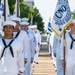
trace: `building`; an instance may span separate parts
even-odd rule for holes
[[[31,8],[33,8],[34,4],[34,0],[24,0],[25,5],[26,4]]]

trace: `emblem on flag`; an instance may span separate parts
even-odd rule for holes
[[[4,16],[4,6],[1,2],[0,7],[0,12],[2,13],[1,16]]]
[[[58,35],[61,36],[66,27],[68,27],[71,22],[72,17],[71,14],[70,8],[69,5],[68,0],[58,0],[58,1],[54,15],[51,27],[54,32]]]

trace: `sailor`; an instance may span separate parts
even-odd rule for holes
[[[23,46],[24,59],[24,63],[26,64],[28,59],[30,59],[27,57],[31,54],[29,54],[30,50],[30,45],[27,33],[24,31],[18,28],[21,28],[19,27],[19,23],[21,20],[21,19],[17,17],[13,17],[10,19],[16,23],[16,28],[15,26],[13,34],[14,38],[16,38],[20,41],[22,42]]]
[[[22,51],[23,53],[23,45],[22,47],[23,44],[19,41],[16,39],[14,39],[12,34],[13,34],[14,27],[16,26],[16,23],[12,21],[5,21],[2,23],[4,35],[1,39],[0,37],[0,75],[22,75],[22,74],[24,71],[24,59]]]
[[[63,42],[63,38],[62,36],[61,43],[61,52],[60,53],[63,67],[66,67],[66,75],[75,75],[75,19],[73,19],[72,22],[69,27],[70,27],[70,31],[67,32],[67,30],[65,35],[66,41],[65,40],[66,44],[66,48],[65,46],[66,51],[65,49],[65,55],[62,54],[64,53],[63,46],[64,46]],[[65,60],[64,62],[64,57],[63,59],[64,55],[66,59]],[[64,65],[65,62],[66,65]]]
[[[28,27],[29,23],[30,22],[20,22],[21,28],[22,30],[26,31],[29,38],[30,46],[30,53],[29,57],[28,55],[29,59],[25,66],[25,75],[31,75],[31,64],[33,63],[34,57],[34,37],[32,33],[32,30]]]
[[[34,61],[37,65],[39,62],[38,55],[39,57],[39,51],[41,43],[41,39],[40,34],[37,30],[37,26],[35,25],[33,25],[33,31],[34,31],[37,44],[36,48],[36,52],[34,60]]]
[[[63,75],[63,71],[62,62],[60,58],[60,52],[61,48],[60,50],[61,41],[61,37],[60,37],[55,34],[54,33],[53,46],[53,51],[54,57],[56,57],[57,70],[57,75]]]
[[[55,72],[57,70],[56,59],[56,57],[54,57],[53,50],[53,46],[54,34],[56,33],[52,32],[51,35],[50,43],[51,47],[51,54],[52,52],[51,56],[52,54],[53,64],[55,68]]]
[[[50,40],[51,34],[48,33],[47,37],[48,49],[50,55],[51,57],[52,52],[51,51],[51,47]]]
[[[22,18],[21,21],[24,22],[28,22],[30,20],[26,17],[24,18]]]

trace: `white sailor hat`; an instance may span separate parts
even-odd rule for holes
[[[31,28],[31,24],[30,26],[27,27]]]
[[[33,28],[37,28],[37,25],[33,25]]]
[[[30,22],[20,22],[20,25],[27,25],[28,27],[29,23]]]
[[[22,18],[21,21],[25,21],[23,22],[30,20],[27,18]]]
[[[12,22],[13,20],[21,22],[20,21],[22,20],[18,17],[11,17]]]
[[[12,21],[4,21],[2,24],[3,27],[9,25],[14,26],[15,28],[16,24],[16,23]]]
[[[31,29],[35,27],[32,25],[29,26]]]

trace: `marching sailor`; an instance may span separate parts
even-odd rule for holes
[[[35,36],[37,44],[35,45],[37,45],[36,48],[36,53],[34,59],[34,61],[37,65],[39,61],[39,59],[38,58],[40,46],[41,44],[41,39],[40,34],[37,30],[37,26],[35,25],[33,25],[33,29]]]
[[[28,61],[25,65],[25,75],[31,75],[31,63],[33,63],[34,55],[34,37],[32,33],[32,30],[28,27],[29,23],[27,22],[20,22],[21,28],[22,30],[26,31],[29,38],[30,45],[30,49],[29,56],[28,55],[29,59]]]
[[[60,52],[61,48],[60,50],[61,42],[61,37],[60,37],[55,34],[54,33],[53,46],[53,51],[54,57],[56,57],[57,70],[57,75],[63,75],[63,71],[62,62],[60,58]]]
[[[21,19],[17,17],[13,17],[10,19],[16,23],[16,28],[15,26],[13,34],[14,38],[16,38],[20,41],[22,42],[23,46],[24,59],[24,63],[26,64],[29,58],[27,57],[31,54],[29,54],[30,50],[30,45],[27,33],[19,28],[19,23],[21,20]]]
[[[12,34],[13,34],[14,27],[16,26],[16,23],[12,21],[4,21],[2,25],[3,25],[4,37],[0,38],[0,75],[22,75],[22,74],[24,71],[24,64],[23,49],[23,45],[22,47],[23,44],[19,41],[16,39],[14,39]]]
[[[65,65],[66,67],[66,75],[75,75],[75,20],[72,20],[72,22],[69,27],[70,27],[70,31],[66,31],[65,37],[66,39],[66,46],[65,50],[66,48],[65,53],[65,59],[66,57],[65,62],[64,60],[63,56],[64,58],[63,54],[64,56],[63,51],[64,53],[63,47],[64,43],[63,45],[63,38],[62,36],[61,43],[61,52],[60,53],[63,67],[64,67],[64,63],[67,65]]]
[[[51,37],[50,39],[51,35],[51,34],[48,33],[47,37],[48,49],[48,50],[51,57],[52,52],[51,51],[51,46],[50,41]]]

